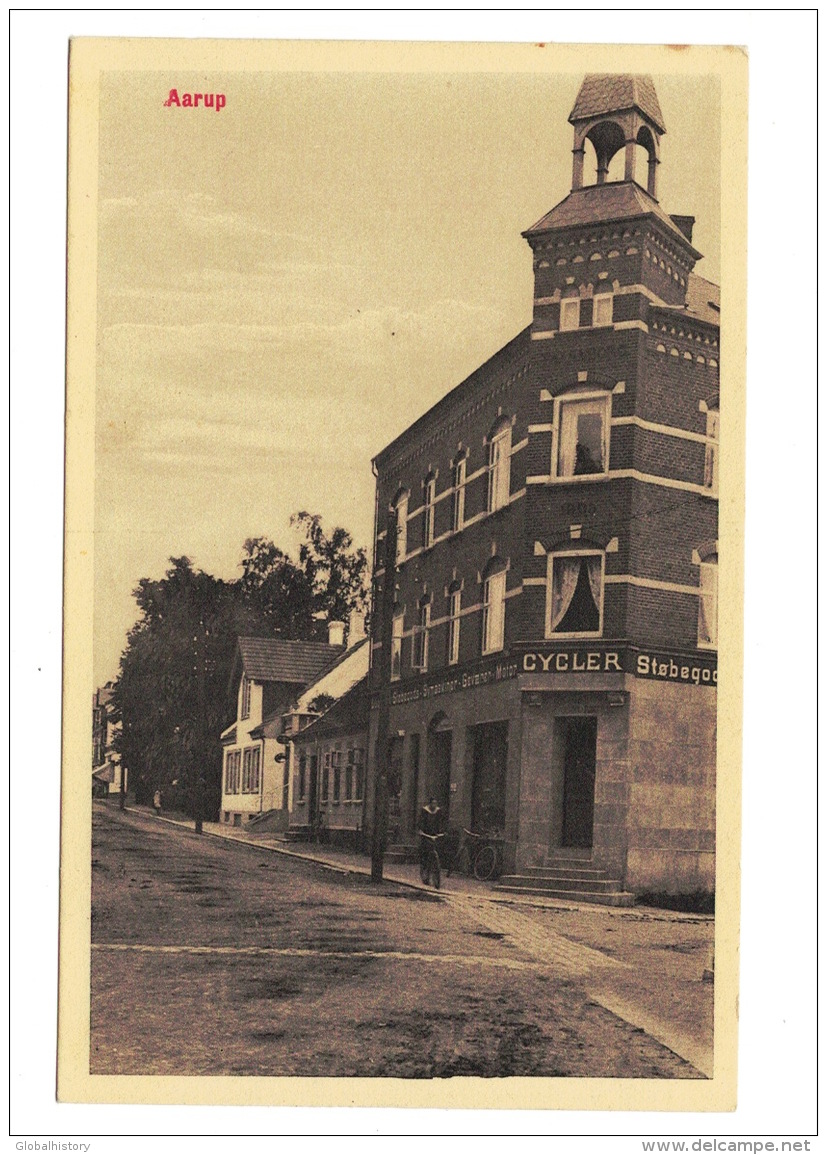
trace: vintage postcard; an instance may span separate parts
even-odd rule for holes
[[[716,1111],[735,1109],[738,977],[745,357],[746,54],[734,48],[77,39],[70,48],[68,369],[64,749],[58,1093],[61,1101]]]

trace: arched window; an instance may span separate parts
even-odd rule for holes
[[[492,559],[486,570],[483,581],[482,655],[502,651],[504,644],[506,578],[506,565],[499,559]]]
[[[570,636],[601,636],[602,630],[604,556],[602,551],[585,548],[548,554],[545,637]]]
[[[717,649],[718,619],[718,557],[716,553],[706,555],[700,563],[699,571],[698,647],[706,649]]]
[[[509,419],[503,418],[494,427],[489,439],[489,472],[488,511],[493,512],[508,504],[510,497],[511,424]]]

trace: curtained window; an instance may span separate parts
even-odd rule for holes
[[[491,439],[489,455],[489,477],[488,508],[491,513],[508,504],[510,496],[511,427],[509,423]]]
[[[483,655],[502,650],[504,645],[505,596],[506,588],[506,572],[504,569],[490,575],[484,583],[483,616]]]
[[[718,605],[718,578],[717,555],[700,564],[698,635],[698,646],[702,648],[717,649]]]
[[[548,559],[547,609],[546,614],[546,636],[579,634],[599,636],[602,631],[602,609],[603,555],[599,553],[550,555]]]
[[[558,422],[557,477],[571,477],[599,474],[606,472],[608,465],[609,394],[602,397],[580,400],[576,398],[558,401]]]

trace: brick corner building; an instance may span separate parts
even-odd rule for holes
[[[645,892],[714,891],[720,291],[692,271],[701,254],[692,246],[693,217],[666,214],[656,199],[663,119],[653,84],[647,76],[586,76],[569,119],[574,131],[572,190],[566,198],[523,234],[534,256],[533,323],[378,454],[374,633],[372,655],[372,766],[377,765],[377,703],[389,699],[391,838],[411,840],[425,795],[437,794],[452,825],[505,832],[512,885],[616,903]],[[398,524],[393,608],[382,631],[385,512],[392,507]],[[595,155],[596,183],[584,184],[587,152]],[[390,646],[390,685],[382,677],[385,647]],[[607,180],[615,158],[622,159],[621,180]]]

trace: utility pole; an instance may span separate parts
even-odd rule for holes
[[[389,724],[391,691],[393,630],[397,537],[397,514],[395,508],[391,508],[387,515],[385,542],[385,562],[381,604],[381,635],[382,643],[377,667],[379,680],[379,710],[374,773],[374,812],[371,855],[371,877],[374,882],[382,882],[388,830],[388,816]]]

